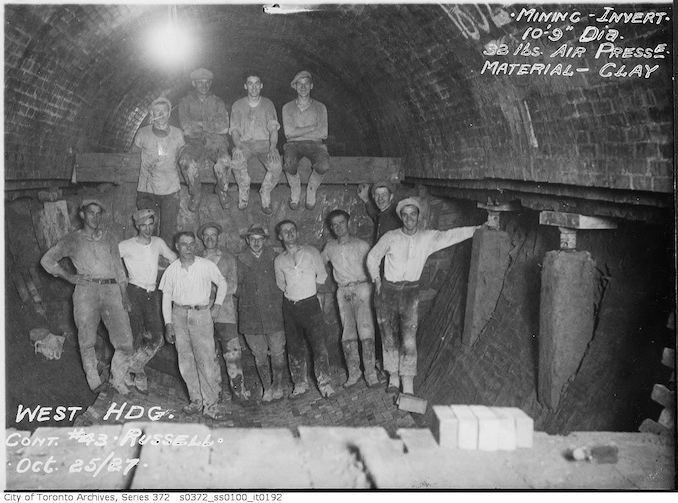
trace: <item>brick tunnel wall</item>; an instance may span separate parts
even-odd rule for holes
[[[649,79],[602,78],[596,71],[567,78],[480,75],[484,60],[493,60],[481,54],[490,42],[517,44],[529,23],[516,20],[523,6],[475,5],[358,5],[326,6],[316,12],[283,16],[263,14],[260,6],[179,6],[178,17],[199,41],[194,57],[178,69],[164,70],[147,57],[143,44],[145,33],[168,14],[164,6],[5,6],[6,132],[6,178],[68,178],[72,165],[71,151],[126,151],[145,116],[147,103],[161,93],[176,101],[190,88],[185,74],[194,66],[205,65],[216,71],[214,90],[229,103],[243,95],[242,76],[250,68],[262,74],[265,92],[279,108],[295,96],[288,84],[295,71],[306,67],[317,76],[315,96],[327,104],[331,116],[329,145],[334,154],[405,156],[407,176],[439,179],[500,178],[662,192],[671,192],[672,124],[671,67],[667,59],[649,61],[662,63]],[[671,5],[617,6],[618,10],[667,10],[669,19],[659,24],[612,24],[624,34],[623,46],[671,44]],[[560,11],[599,12],[601,7],[558,5]],[[559,42],[573,42],[587,22],[582,22]],[[590,49],[582,61],[595,66]],[[548,42],[546,49],[556,50],[557,45]],[[630,58],[629,64],[648,62]]]
[[[535,419],[535,429],[551,432],[596,430],[613,431],[636,431],[643,419],[656,417],[660,410],[649,400],[653,385],[658,382],[668,382],[668,373],[659,364],[663,348],[674,346],[675,340],[665,324],[675,302],[672,296],[672,234],[668,225],[648,226],[628,223],[613,231],[579,231],[577,248],[591,252],[600,276],[598,308],[594,335],[577,372],[564,391],[557,409],[549,410],[538,402],[536,394],[539,333],[539,308],[541,265],[545,252],[559,248],[558,229],[539,226],[536,212],[524,212],[521,216],[511,218],[505,226],[511,240],[510,263],[498,301],[490,319],[472,347],[462,345],[461,336],[463,329],[470,245],[456,246],[443,286],[419,328],[419,369],[415,384],[420,393],[432,403],[471,403],[520,407]]]

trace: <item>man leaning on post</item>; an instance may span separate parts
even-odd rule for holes
[[[388,389],[400,390],[401,383],[403,393],[413,394],[413,379],[417,372],[417,355],[416,336],[418,325],[419,281],[428,256],[438,251],[470,238],[480,226],[459,227],[444,231],[423,229],[417,229],[421,207],[418,198],[409,197],[399,202],[396,209],[403,222],[403,227],[386,233],[369,252],[367,258],[367,267],[376,289],[375,308],[382,337],[383,359],[384,369],[389,375]],[[380,277],[380,262],[384,259],[384,279]]]
[[[78,331],[78,341],[83,366],[90,389],[96,390],[103,384],[97,369],[95,349],[98,324],[104,321],[114,353],[111,363],[111,384],[120,393],[124,395],[130,392],[124,382],[128,371],[133,353],[133,338],[128,314],[130,304],[127,293],[127,278],[119,253],[117,241],[108,230],[101,226],[105,206],[98,199],[85,199],[80,206],[79,215],[83,222],[82,229],[69,233],[45,253],[40,263],[48,273],[65,279],[76,286],[73,295],[74,320]],[[70,274],[59,263],[60,259],[69,257],[78,273]]]

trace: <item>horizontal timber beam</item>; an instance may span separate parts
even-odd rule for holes
[[[323,180],[323,184],[350,184],[371,183],[386,179],[393,181],[400,181],[404,177],[402,163],[400,158],[381,157],[330,157],[330,169],[326,174]],[[116,183],[137,182],[140,168],[140,154],[122,153],[82,153],[76,155],[76,165],[75,170],[77,182],[107,182]],[[261,183],[265,175],[265,169],[256,158],[252,158],[248,165],[248,169],[252,183]],[[299,165],[299,173],[304,183],[310,174],[310,162],[304,158]],[[212,169],[202,168],[200,174],[203,183],[216,183]],[[286,177],[282,176],[280,183],[287,183]]]

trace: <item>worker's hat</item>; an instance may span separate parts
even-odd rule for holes
[[[133,219],[135,224],[138,225],[142,223],[151,217],[155,218],[156,214],[153,209],[146,208],[138,210],[133,213]]]
[[[204,231],[209,228],[213,228],[217,230],[218,234],[221,234],[223,231],[222,226],[215,222],[210,222],[203,224],[199,229],[197,235],[202,240]]]
[[[213,80],[213,73],[209,70],[205,68],[199,68],[190,73],[190,78],[192,81],[197,80]]]
[[[269,235],[268,230],[259,224],[252,224],[247,230],[240,233],[241,238],[245,238],[251,236],[260,236],[268,239]]]
[[[292,88],[295,88],[297,81],[303,78],[307,78],[311,79],[311,82],[313,80],[310,72],[305,70],[298,72],[293,79],[290,84]]]
[[[102,212],[105,212],[107,208],[106,207],[99,199],[93,198],[87,198],[82,200],[82,202],[79,209],[83,210],[88,206],[92,204],[96,204],[97,205],[101,208]]]
[[[422,212],[421,204],[417,198],[413,197],[409,197],[402,200],[397,204],[396,209],[396,213],[399,217],[402,209],[406,206],[410,205],[416,207],[421,214],[421,210]]]

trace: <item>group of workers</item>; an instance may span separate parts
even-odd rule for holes
[[[210,221],[196,231],[176,231],[179,195],[179,166],[189,187],[191,209],[196,210],[200,202],[199,167],[212,165],[217,179],[217,192],[222,205],[228,207],[227,178],[231,170],[239,186],[239,209],[247,207],[249,195],[248,158],[256,155],[268,171],[260,189],[264,214],[270,214],[270,194],[281,174],[281,158],[276,148],[279,125],[273,103],[259,95],[263,84],[257,75],[248,75],[245,85],[248,95],[233,105],[230,121],[223,101],[209,93],[213,74],[201,68],[190,74],[194,90],[178,106],[183,131],[168,125],[172,105],[165,97],[154,101],[150,108],[151,124],[140,129],[134,143],[142,154],[136,210],[132,216],[138,235],[118,243],[101,223],[106,206],[98,199],[85,199],[79,209],[83,227],[67,235],[43,256],[41,263],[47,271],[76,285],[73,295],[74,313],[83,368],[91,390],[103,386],[94,348],[100,321],[106,325],[114,352],[110,367],[110,384],[122,395],[134,388],[143,393],[149,391],[145,367],[166,341],[176,346],[179,370],[190,395],[183,412],[221,420],[229,411],[230,394],[224,393],[216,341],[220,344],[232,395],[239,401],[251,398],[243,376],[241,334],[252,352],[261,384],[263,403],[283,398],[283,381],[288,369],[294,386],[289,398],[293,399],[309,391],[308,364],[310,360],[319,392],[326,399],[334,394],[326,342],[327,326],[318,296],[318,285],[325,284],[329,264],[337,287],[337,302],[343,330],[341,342],[347,369],[346,388],[357,384],[363,376],[368,387],[379,386],[375,358],[374,311],[382,340],[383,370],[388,374],[388,389],[413,394],[413,380],[416,373],[419,282],[428,255],[472,237],[478,226],[462,227],[441,231],[419,228],[422,207],[419,198],[408,197],[396,203],[390,182],[359,186],[357,190],[376,226],[375,246],[349,233],[350,214],[341,208],[331,211],[325,219],[332,235],[321,250],[301,242],[296,222],[286,219],[275,225],[275,237],[283,244],[283,252],[275,254],[266,225],[254,224],[241,234],[247,246],[236,256],[219,247],[220,225]],[[327,135],[327,113],[323,104],[311,99],[312,76],[304,70],[292,79],[299,98],[283,106],[283,121],[288,142],[284,146],[284,166],[291,188],[290,209],[298,208],[302,192],[296,167],[301,157],[310,158],[313,168],[306,194],[306,208],[314,208],[316,191],[330,164],[323,140]],[[58,262],[69,256],[77,273],[71,273]],[[230,156],[227,132],[235,145]]]

